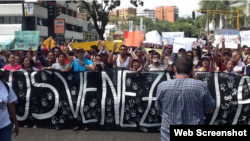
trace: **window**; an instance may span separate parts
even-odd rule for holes
[[[9,19],[10,23],[11,24],[16,24],[16,17],[9,17],[10,21]]]
[[[4,24],[9,24],[9,17],[4,17]]]
[[[76,17],[77,13],[75,12],[74,11],[72,16],[75,17]]]
[[[21,24],[22,22],[22,17],[16,17],[16,22],[17,24]]]
[[[72,16],[72,10],[68,10],[68,15],[71,16]]]
[[[62,7],[61,8],[61,13],[66,14],[66,8]]]
[[[0,24],[4,24],[4,17],[0,17]]]

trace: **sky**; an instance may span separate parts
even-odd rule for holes
[[[192,11],[200,9],[198,4],[200,0],[143,0],[144,2],[144,6],[139,6],[136,8],[145,8],[154,9],[158,6],[177,6],[179,9],[179,17],[185,17],[189,16],[192,17]],[[121,0],[121,6],[115,9],[117,9],[130,7],[134,7],[130,2],[130,0]],[[200,13],[196,13],[196,17],[198,14]]]

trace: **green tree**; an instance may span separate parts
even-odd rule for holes
[[[231,26],[233,28],[237,29],[237,14],[236,10],[237,12],[237,7],[230,7],[230,12],[231,10],[230,16],[227,18],[226,23],[227,26]],[[240,26],[244,26],[245,20],[245,18],[244,11],[242,10],[240,10],[240,15],[244,15],[244,16],[240,16],[239,23],[240,21]]]
[[[96,30],[101,40],[104,40],[104,36],[105,28],[109,21],[109,12],[116,8],[118,6],[120,6],[120,1],[116,1],[112,0],[113,1],[107,1],[103,3],[98,3],[98,1],[96,0],[90,1],[82,0],[78,0],[79,7],[83,9],[86,9],[89,16],[87,19],[92,19]],[[65,2],[67,6],[69,4],[67,3],[71,3],[71,0],[66,0]],[[135,1],[133,1],[133,5],[137,5],[137,0]]]

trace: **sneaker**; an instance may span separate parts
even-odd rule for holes
[[[35,123],[33,126],[34,129],[38,127],[37,126]]]
[[[79,127],[77,126],[73,128],[73,131],[78,131],[79,129]]]
[[[27,128],[28,126],[29,125],[24,125],[24,128]]]

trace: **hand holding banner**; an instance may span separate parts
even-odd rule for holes
[[[239,46],[235,43],[234,39],[238,37],[238,31],[236,30],[232,30],[225,29],[221,30],[216,30],[215,34],[215,38],[216,42],[213,43],[213,46],[216,46],[217,40],[220,40],[221,39],[221,35],[224,35],[225,41],[225,48],[228,48],[235,49]],[[222,44],[221,45],[220,43],[219,48],[222,48]]]

